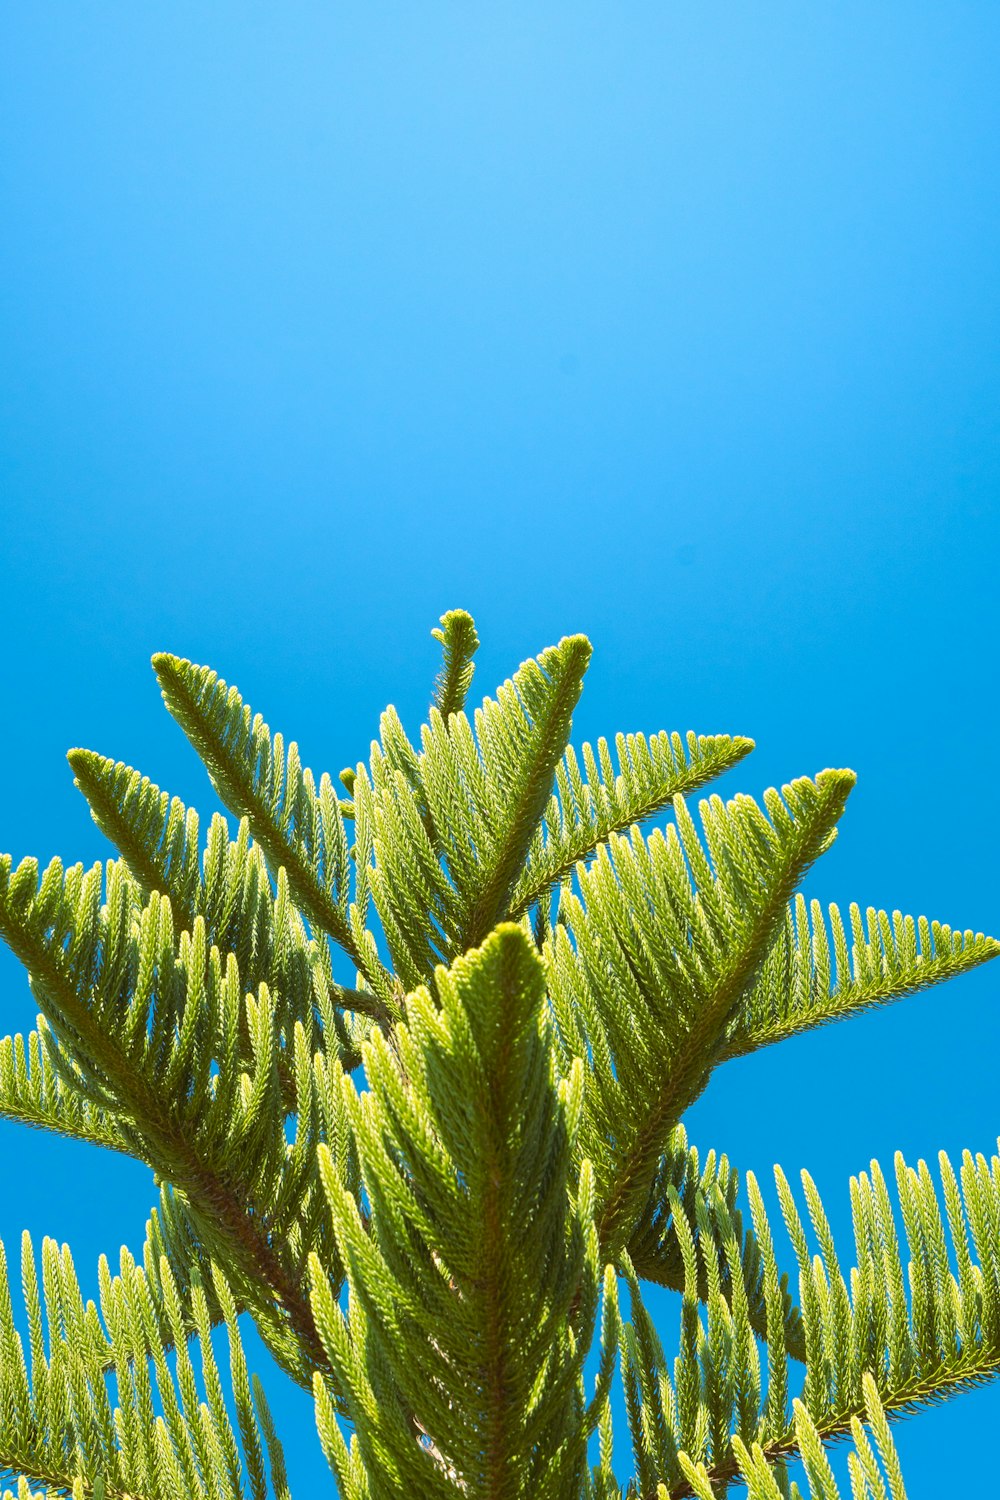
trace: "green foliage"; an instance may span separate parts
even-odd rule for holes
[[[836,904],[828,907],[829,932],[819,902],[808,903],[800,893],[789,906],[783,928],[768,955],[754,989],[745,996],[724,1050],[727,1057],[743,1055],[798,1033],[902,997],[967,971],[995,954],[994,940],[969,931],[958,933],[941,923],[868,909],[863,920],[856,904],[849,909],[849,931]]]
[[[637,1277],[631,1280],[634,1331],[623,1343],[623,1368],[637,1472],[681,1495],[695,1465],[718,1487],[746,1472],[740,1448],[760,1447],[763,1460],[775,1462],[801,1451],[803,1430],[815,1434],[817,1444],[853,1433],[874,1392],[890,1417],[990,1379],[1000,1366],[1000,1156],[989,1164],[966,1153],[958,1178],[946,1156],[940,1156],[941,1196],[923,1162],[915,1170],[898,1157],[893,1196],[877,1163],[851,1183],[855,1267],[843,1272],[821,1200],[807,1173],[802,1174],[807,1215],[818,1249],[813,1253],[799,1207],[779,1168],[776,1175],[785,1225],[798,1263],[804,1366],[800,1397],[788,1413],[791,1382],[784,1307],[772,1234],[758,1186],[750,1174],[747,1185],[754,1230],[761,1257],[766,1317],[767,1380],[763,1381],[743,1280],[738,1230],[718,1194],[715,1204],[721,1235],[703,1210],[698,1244],[676,1193],[671,1188],[684,1271],[678,1358],[668,1367],[644,1306]],[[721,1238],[732,1291],[723,1295],[715,1238]]]
[[[155,1500],[239,1500],[248,1493],[257,1500],[288,1495],[280,1449],[276,1445],[263,1391],[248,1378],[232,1297],[219,1271],[212,1269],[214,1302],[222,1308],[229,1342],[229,1384],[236,1421],[229,1415],[213,1343],[208,1299],[199,1281],[192,1289],[189,1323],[165,1260],[155,1285],[123,1250],[119,1277],[113,1277],[103,1257],[99,1266],[100,1308],[83,1300],[69,1251],[48,1238],[43,1245],[41,1276],[29,1237],[24,1235],[21,1264],[28,1335],[28,1349],[14,1325],[5,1254],[0,1244],[0,1468],[19,1483],[19,1500],[37,1484],[47,1493],[121,1500],[128,1494]],[[164,1316],[177,1354],[172,1369],[154,1331],[159,1317]],[[189,1351],[189,1342],[197,1345],[200,1381]],[[271,1490],[264,1455],[265,1443],[270,1447]]]
[[[766,813],[748,796],[724,804],[718,796],[702,805],[703,843],[681,797],[675,798],[676,824],[648,838],[615,836],[590,867],[579,872],[579,895],[568,893],[548,952],[553,1006],[567,1054],[589,1059],[585,1148],[595,1161],[602,1192],[600,1227],[606,1250],[613,1257],[625,1242],[672,1127],[704,1087],[727,1030],[772,941],[789,896],[808,866],[828,847],[854,778],[851,772],[824,771],[813,783],[804,779],[765,796]]]
[[[317,1373],[321,1435],[346,1498],[451,1494],[458,1474],[469,1497],[560,1496],[579,1488],[586,1454],[582,1366],[593,1332],[600,1284],[590,1164],[573,1165],[583,1090],[582,1065],[560,1081],[553,1074],[543,968],[523,931],[509,923],[438,978],[436,1001],[426,988],[411,996],[391,1044],[377,1033],[365,1047],[367,1089],[361,1097],[348,1078],[342,1083],[370,1210],[367,1223],[322,1146],[320,1166],[350,1290],[350,1314],[343,1318],[318,1256],[312,1267],[314,1309],[335,1378],[358,1417],[353,1452],[347,1451]],[[404,1346],[412,1354],[404,1365],[392,1356]],[[427,1445],[413,1443],[415,1427]]]
[[[452,714],[462,712],[474,672],[473,657],[480,643],[472,617],[465,610],[449,611],[441,619],[440,627],[432,631],[433,637],[441,643],[443,650],[443,665],[435,689],[434,706],[446,722]]]
[[[767,1338],[766,1264],[754,1233],[743,1229],[742,1215],[738,1207],[739,1177],[725,1156],[717,1158],[715,1151],[708,1152],[704,1167],[700,1167],[698,1150],[688,1147],[684,1126],[677,1126],[668,1141],[627,1247],[634,1268],[641,1278],[682,1293],[686,1282],[680,1236],[671,1221],[675,1211],[684,1215],[687,1227],[680,1232],[699,1243],[698,1296],[703,1302],[707,1296],[706,1258],[715,1255],[720,1292],[731,1306],[734,1294],[745,1296],[750,1324],[756,1336]],[[788,1277],[782,1274],[779,1281],[785,1326],[785,1346],[794,1359],[804,1359],[804,1338],[799,1310],[787,1288]],[[727,1248],[731,1241],[739,1245],[739,1269],[743,1293],[734,1292]]]
[[[209,823],[132,768],[83,749],[69,753],[77,784],[118,856],[99,866],[0,862],[0,932],[26,967],[39,1012],[36,1032],[0,1040],[0,1115],[138,1158],[159,1186],[140,1266],[124,1251],[118,1278],[98,1267],[99,1302],[84,1302],[68,1253],[45,1243],[41,1278],[26,1246],[23,1314],[0,1285],[0,1471],[19,1498],[286,1497],[281,1445],[242,1355],[238,1320],[251,1319],[280,1368],[314,1395],[319,1435],[339,1493],[351,1500],[716,1500],[738,1484],[755,1500],[799,1497],[837,1500],[826,1446],[847,1439],[852,1500],[904,1500],[889,1421],[1000,1372],[1000,1159],[897,1167],[892,1188],[876,1165],[852,1183],[853,1266],[846,1267],[810,1178],[799,1201],[778,1172],[783,1231],[776,1235],[754,1178],[689,1145],[681,1118],[722,1062],[959,975],[1000,952],[993,940],[898,914],[822,911],[798,887],[833,839],[854,775],[830,770],[753,798],[709,796],[693,817],[685,799],[747,755],[751,741],[731,736],[627,735],[574,750],[568,740],[591,649],[572,636],[525,664],[472,714],[465,711],[479,638],[469,615],[453,610],[434,633],[443,654],[427,725],[414,741],[389,707],[368,760],[340,773],[345,798],[211,670],[168,655],[153,659],[164,697],[236,823],[216,813]],[[670,1356],[643,1300],[651,1284],[676,1293],[679,1323]],[[634,1475],[624,1492],[614,1471],[616,1391],[623,1397]],[[225,1377],[217,1362],[219,1324],[230,1344]]]

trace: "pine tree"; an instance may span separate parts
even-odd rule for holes
[[[17,1311],[0,1263],[0,1467],[16,1495],[135,1500],[288,1496],[280,1440],[241,1350],[240,1320],[251,1321],[282,1371],[313,1392],[319,1436],[344,1500],[714,1500],[741,1485],[753,1500],[792,1500],[794,1465],[814,1500],[837,1497],[827,1446],[847,1439],[853,1500],[898,1500],[905,1494],[889,1426],[895,1417],[989,1379],[1000,1370],[1000,1158],[873,1168],[851,1183],[855,1246],[838,1250],[814,1185],[777,1179],[784,1229],[769,1220],[757,1182],[688,1143],[682,1117],[723,1062],[913,993],[997,956],[994,940],[896,913],[825,910],[797,892],[812,863],[830,846],[855,777],[832,769],[753,798],[685,800],[753,748],[746,738],[635,734],[574,751],[567,743],[591,648],[576,635],[528,662],[469,718],[465,711],[478,635],[460,610],[441,619],[442,668],[418,746],[389,707],[366,765],[318,779],[215,672],[165,654],[153,659],[163,696],[236,822],[199,816],[127,766],[78,749],[68,759],[97,824],[119,852],[105,867],[0,865],[0,931],[29,973],[38,1030],[0,1043],[0,1111],[9,1118],[130,1155],[151,1167],[159,1192],[140,1264],[123,1250],[118,1273],[99,1263],[99,1305],[83,1299],[67,1248],[23,1246]],[[669,1357],[646,1307],[651,1284],[677,1293],[678,1333]],[[623,1393],[635,1473],[624,1492],[614,1476],[612,1427]]]

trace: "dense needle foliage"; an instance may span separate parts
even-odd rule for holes
[[[83,1301],[68,1249],[24,1242],[17,1309],[0,1266],[0,1468],[17,1495],[147,1500],[288,1496],[280,1443],[240,1348],[239,1319],[251,1318],[276,1362],[314,1395],[319,1435],[344,1500],[714,1500],[741,1485],[753,1500],[789,1500],[792,1462],[814,1500],[837,1497],[826,1446],[846,1438],[854,1500],[901,1500],[904,1490],[888,1425],[893,1417],[987,1379],[1000,1371],[1000,1159],[867,1172],[851,1183],[855,1245],[838,1250],[811,1180],[796,1191],[778,1174],[783,1226],[770,1223],[756,1182],[689,1144],[681,1120],[720,1063],[917,991],[997,955],[994,940],[897,913],[824,910],[797,892],[812,863],[830,846],[855,777],[832,769],[753,798],[685,800],[752,750],[748,739],[659,733],[570,748],[571,724],[591,652],[585,637],[569,637],[526,664],[470,717],[465,710],[478,640],[471,617],[458,610],[441,619],[442,672],[417,745],[389,707],[366,764],[318,779],[215,672],[168,655],[153,658],[165,703],[198,752],[232,820],[199,816],[130,768],[83,749],[69,753],[77,784],[119,856],[101,867],[0,863],[0,931],[29,973],[39,1028],[0,1042],[0,1113],[146,1162],[159,1188],[140,1265],[123,1250],[117,1275],[101,1260],[99,1305]],[[613,1473],[612,1396],[621,1380],[635,1475],[623,1490]],[[643,1302],[650,1282],[676,1291],[679,1316],[669,1356]]]

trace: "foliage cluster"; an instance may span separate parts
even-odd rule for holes
[[[388,708],[366,764],[318,779],[215,672],[166,654],[153,659],[166,705],[197,751],[234,822],[199,816],[130,768],[83,749],[69,753],[77,784],[119,855],[101,867],[0,863],[0,932],[26,967],[39,1012],[37,1031],[0,1042],[0,1114],[140,1159],[159,1186],[142,1257],[99,1266],[99,1305],[83,1300],[68,1249],[22,1247],[23,1314],[0,1283],[0,1466],[20,1500],[39,1495],[122,1500],[288,1496],[282,1452],[259,1383],[248,1376],[238,1324],[249,1318],[282,1370],[314,1393],[318,1432],[344,1500],[716,1500],[738,1484],[755,1500],[792,1500],[792,1461],[815,1500],[837,1496],[826,1447],[846,1438],[854,1500],[902,1500],[903,1486],[888,1425],[893,1417],[992,1377],[1000,1368],[1000,1160],[873,1169],[853,1182],[854,1266],[848,1267],[808,1176],[798,1195],[778,1173],[781,1210],[796,1272],[788,1278],[758,1184],[689,1144],[681,1119],[719,1064],[958,975],[1000,952],[992,939],[894,913],[824,910],[798,893],[811,864],[830,846],[855,777],[832,769],[753,798],[685,800],[749,753],[746,738],[633,734],[573,751],[568,739],[591,648],[576,635],[527,662],[469,717],[465,710],[478,640],[471,617],[458,610],[441,619],[443,667],[418,745]],[[621,1380],[635,1475],[623,1491],[613,1469],[613,1389]],[[680,1326],[670,1358],[646,1307],[650,1284],[676,1291]]]

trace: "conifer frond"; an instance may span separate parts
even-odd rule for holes
[[[590,642],[574,635],[522,665],[512,679],[498,688],[495,701],[487,698],[474,715],[475,741],[462,721],[446,723],[435,713],[423,734],[422,781],[429,810],[455,892],[459,925],[449,957],[477,946],[510,911],[510,901],[528,851],[549,802],[557,767],[565,752],[572,718],[591,656]]]
[[[247,990],[266,983],[279,994],[304,992],[301,982],[288,982],[286,969],[296,964],[323,971],[335,1007],[381,1017],[382,1007],[373,994],[346,989],[334,983],[325,946],[312,940],[292,900],[287,875],[279,868],[274,889],[261,848],[251,841],[249,819],[241,818],[236,839],[231,839],[227,819],[216,813],[210,822],[203,850],[199,846],[199,815],[129,766],[84,750],[71,750],[68,759],[97,824],[118,850],[146,899],[156,892],[169,896],[176,928],[190,930],[197,916],[203,917],[208,943],[236,957]],[[342,1048],[357,1062],[357,1041],[352,1028],[338,1018],[334,1032]],[[295,1018],[305,1019],[312,1005]]]
[[[670,805],[676,795],[689,795],[734,766],[754,748],[754,741],[743,737],[682,735],[662,732],[649,738],[637,733],[615,737],[617,769],[606,740],[598,740],[596,755],[590,744],[583,744],[581,752],[586,780],[571,746],[556,770],[556,786],[543,822],[533,840],[511,904],[511,916],[519,916],[547,894],[614,833],[624,831]]]
[[[685,1282],[684,1263],[679,1232],[672,1219],[676,1210],[682,1211],[688,1223],[683,1233],[691,1236],[699,1252],[698,1296],[705,1301],[710,1291],[703,1261],[714,1250],[718,1266],[718,1285],[731,1308],[733,1296],[726,1245],[733,1238],[741,1247],[739,1263],[751,1328],[758,1337],[768,1337],[764,1260],[752,1229],[745,1226],[738,1205],[739,1177],[726,1158],[710,1150],[702,1167],[697,1149],[689,1146],[685,1129],[679,1124],[672,1133],[666,1151],[660,1160],[649,1196],[630,1235],[627,1250],[638,1277],[683,1293]],[[787,1289],[787,1276],[781,1275],[780,1292],[784,1308],[784,1344],[791,1357],[802,1360],[805,1349],[800,1313]],[[711,1244],[701,1244],[704,1229],[709,1230]]]
[[[855,1417],[850,1428],[854,1444],[848,1459],[852,1500],[907,1500],[898,1457],[874,1381],[866,1374],[863,1382],[868,1429]],[[736,1436],[733,1443],[740,1479],[745,1483],[747,1500],[803,1500],[802,1492],[771,1464],[758,1442],[749,1448]],[[842,1492],[836,1482],[820,1436],[805,1407],[795,1401],[795,1436],[808,1483],[808,1500],[841,1500]],[[718,1493],[704,1464],[695,1464],[683,1453],[678,1457],[691,1493],[699,1500],[717,1500]]]
[[[39,1030],[25,1038],[20,1033],[0,1039],[0,1117],[128,1154],[129,1144],[120,1131],[112,1114],[81,1095],[47,1060],[44,1018],[40,1018]]]
[[[84,1303],[68,1249],[43,1242],[41,1277],[27,1234],[21,1251],[28,1334],[27,1350],[15,1324],[3,1247],[0,1259],[0,1473],[18,1484],[19,1497],[36,1485],[48,1497],[66,1496],[76,1500],[247,1500],[290,1500],[279,1446],[272,1449],[269,1485],[260,1432],[274,1434],[261,1389],[251,1392],[231,1295],[217,1271],[214,1292],[225,1311],[235,1420],[227,1408],[212,1343],[205,1296],[198,1286],[193,1299],[202,1378],[197,1379],[180,1319],[180,1304],[165,1266],[157,1289],[123,1251],[121,1274],[113,1279],[103,1258],[100,1267],[100,1312],[93,1302]],[[173,1327],[176,1356],[172,1370],[163,1351],[147,1335],[160,1318]]]
[[[818,900],[808,904],[800,894],[789,907],[784,927],[766,958],[757,981],[744,998],[734,1019],[724,1056],[740,1056],[801,1032],[903,997],[956,976],[1000,954],[1000,943],[980,933],[954,931],[942,923],[868,908],[863,919],[858,905],[851,905],[846,924],[837,905],[829,905],[827,919]]]
[[[91,751],[75,747],[66,756],[74,775],[75,783],[88,802],[94,821],[122,856],[139,887],[149,896],[154,890],[170,896],[177,926],[190,928],[196,915],[204,914],[205,904],[202,881],[198,814],[132,768]]]
[[[592,1337],[600,1287],[590,1168],[575,1169],[573,1147],[582,1099],[582,1067],[560,1084],[552,1075],[542,967],[520,927],[502,925],[481,948],[437,974],[437,1001],[425,989],[410,997],[392,1046],[376,1032],[366,1046],[367,1093],[343,1081],[371,1212],[369,1233],[322,1147],[323,1176],[351,1294],[346,1319],[318,1259],[313,1268],[313,1308],[330,1360],[343,1386],[357,1433],[349,1449],[333,1419],[322,1380],[315,1381],[320,1432],[345,1500],[421,1497],[560,1497],[574,1492],[583,1475],[588,1424],[582,1401],[581,1370]]]
[[[565,1054],[587,1058],[589,1073],[583,1145],[598,1175],[602,1248],[611,1257],[626,1242],[673,1126],[704,1086],[741,997],[753,981],[784,917],[785,906],[805,871],[829,844],[855,778],[849,771],[823,771],[813,782],[804,778],[764,796],[765,811],[746,795],[724,804],[717,796],[700,803],[703,844],[682,798],[675,799],[676,823],[644,839],[635,829],[629,839],[615,834],[590,867],[578,871],[579,892],[564,895],[561,922],[546,945],[548,984]]]
[[[161,1214],[154,1208],[147,1223],[142,1255],[142,1270],[149,1288],[155,1314],[155,1322],[143,1327],[148,1358],[158,1349],[168,1355],[174,1350],[178,1337],[185,1343],[198,1335],[199,1318],[205,1318],[213,1330],[226,1320],[226,1314],[216,1294],[212,1279],[204,1277],[203,1255],[190,1230],[190,1218],[187,1222],[188,1242],[183,1256],[178,1256],[175,1241],[177,1224],[172,1224],[165,1235],[161,1225]],[[161,1200],[162,1217],[169,1220],[175,1211],[176,1196],[168,1184],[163,1186]],[[98,1340],[94,1352],[97,1363],[104,1373],[112,1372],[113,1362],[110,1342],[106,1343],[102,1354]],[[204,1310],[195,1315],[195,1293],[204,1300]],[[135,1263],[123,1247],[124,1264],[132,1267]],[[172,1321],[167,1312],[168,1301],[177,1308]],[[245,1311],[236,1299],[234,1303],[237,1313]]]
[[[958,1175],[942,1152],[939,1189],[923,1161],[914,1169],[897,1155],[894,1196],[877,1163],[851,1183],[856,1266],[844,1273],[821,1200],[807,1173],[802,1173],[807,1215],[818,1250],[814,1255],[799,1207],[781,1172],[776,1172],[782,1211],[799,1266],[800,1301],[806,1358],[795,1416],[788,1415],[789,1368],[781,1334],[784,1321],[772,1236],[757,1184],[749,1173],[747,1183],[754,1225],[764,1264],[768,1374],[765,1386],[738,1277],[730,1304],[723,1298],[715,1256],[696,1244],[681,1215],[677,1219],[685,1270],[679,1358],[671,1372],[653,1335],[636,1279],[631,1279],[633,1324],[623,1330],[624,1372],[640,1493],[653,1495],[661,1483],[672,1500],[698,1493],[678,1455],[683,1451],[717,1488],[731,1482],[741,1469],[740,1444],[751,1453],[756,1445],[769,1467],[798,1454],[808,1461],[802,1434],[815,1433],[815,1446],[852,1435],[870,1407],[871,1384],[890,1419],[1000,1375],[1000,1155],[987,1160],[965,1153]],[[699,1255],[710,1286],[706,1312],[699,1311]],[[739,1244],[733,1234],[726,1241],[731,1277],[738,1263]]]
[[[168,898],[155,895],[142,907],[123,861],[109,863],[105,890],[100,864],[88,870],[52,861],[38,886],[35,861],[25,861],[13,874],[6,856],[0,862],[0,932],[26,967],[50,1033],[46,1062],[80,1098],[113,1116],[125,1148],[180,1190],[197,1221],[199,1239],[224,1266],[258,1321],[262,1335],[302,1381],[309,1381],[308,1358],[323,1359],[301,1282],[308,1241],[302,1227],[316,1219],[319,1184],[314,1155],[321,1121],[316,1085],[325,1064],[311,1042],[312,974],[304,967],[287,971],[306,987],[308,997],[274,996],[265,984],[245,995],[235,957],[208,946],[204,919],[197,917],[190,932],[175,933]],[[291,1073],[297,1126],[295,1146],[286,1145],[283,1066]],[[308,1015],[282,1027],[290,1012]]]
[[[360,767],[354,784],[358,856],[358,907],[362,911],[370,888],[401,986],[408,991],[432,981],[437,966],[478,945],[508,913],[511,895],[550,796],[557,765],[566,748],[572,712],[579,697],[591,647],[583,637],[571,637],[526,663],[474,714],[474,729],[465,713],[453,713],[447,721],[433,708],[420,753],[410,744],[393,709],[383,714],[380,743],[373,745],[370,770]]]
[[[449,946],[446,935],[456,927],[455,895],[443,865],[443,852],[428,812],[418,752],[411,745],[393,707],[382,714],[380,741],[372,744],[370,769],[360,765],[354,782],[356,843],[357,899],[351,915],[359,923],[365,919],[369,902],[374,901],[401,991],[414,990],[430,978]],[[466,722],[459,714],[452,723]]]
[[[0,933],[24,964],[41,1013],[36,1034],[0,1040],[0,1115],[128,1153],[152,1167],[159,1189],[140,1268],[124,1252],[119,1277],[101,1267],[100,1309],[83,1303],[68,1257],[46,1245],[41,1288],[30,1254],[24,1272],[30,1369],[0,1285],[0,1480],[42,1500],[265,1500],[267,1450],[276,1500],[288,1500],[280,1449],[239,1350],[236,1315],[249,1315],[279,1365],[314,1394],[319,1433],[346,1500],[624,1500],[613,1465],[612,1385],[620,1368],[636,1467],[626,1500],[716,1500],[743,1482],[752,1500],[803,1500],[788,1474],[800,1464],[813,1500],[839,1500],[824,1447],[850,1437],[852,1500],[905,1500],[887,1421],[1000,1374],[1000,1157],[941,1164],[940,1185],[898,1159],[894,1193],[875,1164],[852,1184],[856,1267],[845,1275],[819,1196],[804,1176],[804,1213],[779,1173],[779,1199],[799,1270],[794,1304],[756,1181],[747,1176],[748,1215],[729,1159],[693,1150],[679,1121],[719,1062],[954,976],[1000,952],[990,938],[884,912],[823,914],[794,893],[807,868],[832,842],[854,775],[832,770],[763,795],[702,802],[698,830],[682,795],[741,760],[751,742],[727,737],[635,736],[566,749],[591,647],[573,636],[528,662],[472,715],[464,711],[478,639],[468,614],[442,616],[443,671],[418,749],[390,707],[367,765],[341,774],[346,802],[211,671],[171,656],[154,659],[164,695],[240,825],[199,817],[130,767],[78,749],[69,758],[95,818],[123,856],[101,867],[0,863]],[[680,1338],[669,1360],[642,1298],[649,1281],[679,1292]],[[223,1322],[231,1331],[228,1412],[210,1338]],[[335,983],[336,943],[355,960],[360,992]],[[582,1376],[600,1311],[602,1348],[590,1391]],[[670,826],[644,837],[637,824],[671,802]],[[203,1397],[190,1364],[196,1342],[205,1350]],[[368,913],[394,967],[384,967]]]
[[[451,715],[463,710],[474,673],[473,659],[480,643],[472,616],[463,610],[452,610],[441,616],[440,627],[433,630],[432,635],[443,647],[443,666],[435,687],[434,706],[446,723]]]
[[[222,802],[239,816],[247,818],[254,838],[262,848],[274,873],[284,868],[293,899],[315,930],[326,933],[346,952],[373,987],[383,978],[372,967],[372,952],[358,943],[350,921],[350,862],[343,807],[326,772],[317,787],[312,772],[301,765],[297,745],[271,733],[260,714],[254,716],[237,691],[209,669],[163,653],[152,659],[166,704],[203,761]]]

